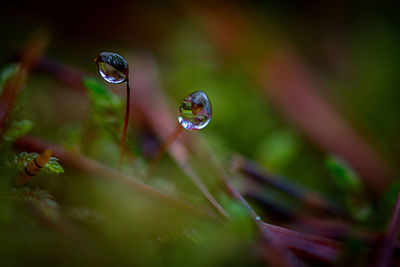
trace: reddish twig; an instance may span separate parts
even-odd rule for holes
[[[172,132],[171,126],[175,124],[165,100],[165,98],[159,89],[161,87],[158,83],[158,78],[151,58],[141,58],[141,60],[135,60],[137,70],[135,79],[136,83],[135,89],[137,102],[136,106],[145,117],[147,122],[158,135],[161,140],[165,139],[168,132]],[[218,212],[225,217],[230,217],[219,203],[215,199],[204,184],[197,175],[187,160],[188,156],[186,150],[178,140],[171,145],[168,151],[177,164],[180,167]],[[85,90],[79,82],[82,79],[81,72],[46,59],[47,60],[41,60],[40,69],[53,74],[61,81],[68,84],[81,91]],[[57,66],[57,71],[52,70],[52,66]],[[153,108],[149,109],[150,105]]]
[[[263,223],[263,227],[269,230],[270,233],[277,239],[286,247],[293,251],[296,255],[310,260],[322,262],[327,263],[332,263],[338,260],[340,255],[341,245],[339,242],[326,238],[310,234],[305,234],[301,233],[277,226],[269,224]]]
[[[222,182],[225,184],[228,191],[231,196],[236,199],[245,207],[249,214],[257,223],[258,227],[263,235],[267,235],[273,243],[276,243],[278,247],[282,246],[289,249],[297,255],[311,260],[328,263],[331,263],[337,260],[340,253],[340,243],[327,238],[320,237],[316,235],[305,234],[269,224],[264,223],[239,192],[236,190],[227,174],[220,164],[215,154],[207,142],[202,138],[198,136],[195,143],[199,144],[197,152],[208,160],[208,166],[214,168]],[[289,261],[292,256],[289,255]]]
[[[227,176],[224,176],[224,180],[228,193],[235,199],[245,208],[249,215],[257,226],[260,232],[265,249],[264,252],[270,255],[267,259],[269,264],[276,266],[277,263],[280,266],[296,266],[297,262],[296,258],[288,251],[284,248],[280,241],[271,233],[269,228],[264,226],[261,218],[249,204],[235,187]],[[279,260],[275,259],[278,258]]]
[[[59,63],[55,61],[45,57],[41,57],[38,61],[35,70],[42,71],[54,77],[63,83],[71,86],[71,88],[76,90],[81,93],[85,93],[87,92],[82,82],[82,78],[89,75],[82,71],[64,64]]]
[[[178,209],[203,218],[213,218],[214,216],[191,205],[167,195],[164,193],[159,191],[128,176],[111,169],[93,160],[76,153],[67,151],[56,145],[34,137],[25,136],[16,140],[15,144],[18,148],[29,151],[42,151],[46,149],[51,150],[56,157],[58,157],[63,164],[79,169],[81,171],[94,174],[93,178],[105,177],[113,181],[120,182],[147,196]]]
[[[51,149],[54,155],[59,158],[63,165],[88,173],[94,174],[93,178],[107,177],[114,181],[125,183],[133,189],[142,193],[147,196],[161,201],[166,204],[202,218],[215,218],[207,213],[181,201],[177,200],[146,185],[136,181],[129,177],[116,171],[112,170],[97,162],[78,154],[64,150],[60,147],[37,138],[26,136],[19,139],[15,142],[16,147],[28,151],[40,151],[46,148]],[[339,243],[331,241],[327,239],[312,235],[307,235],[303,234],[277,226],[266,224],[262,224],[265,228],[276,236],[286,247],[290,248],[299,255],[304,255],[308,258],[325,262],[330,262],[334,261],[333,256],[339,254]],[[254,212],[252,218],[258,218]],[[308,249],[313,246],[312,250]]]
[[[21,56],[20,64],[18,69],[16,73],[5,83],[3,89],[0,99],[0,138],[5,132],[6,122],[8,118],[18,94],[21,88],[25,82],[27,78],[29,72],[35,64],[37,60],[41,55],[43,51],[47,44],[47,37],[43,33],[39,33],[34,35],[27,45]]]
[[[331,219],[314,217],[310,217],[299,212],[290,209],[290,210],[271,200],[263,196],[252,191],[245,191],[244,196],[246,198],[257,202],[264,211],[276,218],[287,222],[286,226],[300,232],[333,239],[336,240],[341,240],[356,239],[366,243],[368,245],[374,245],[381,237],[380,233],[373,231],[368,231],[357,229],[346,221]]]
[[[134,60],[136,67],[136,91],[137,107],[141,110],[143,115],[147,118],[147,121],[153,130],[159,137],[162,140],[168,139],[167,134],[173,132],[176,119],[174,119],[167,104],[166,98],[161,91],[161,86],[158,82],[159,80],[155,66],[151,57],[141,57]],[[228,213],[222,207],[207,188],[190,164],[188,160],[188,153],[186,149],[178,139],[169,146],[168,151],[171,156],[177,164],[185,173],[217,211],[223,216],[227,218],[229,217]]]
[[[377,194],[381,193],[393,180],[394,175],[392,169],[376,150],[353,129],[333,106],[318,92],[321,91],[313,80],[312,76],[300,62],[297,58],[288,51],[280,51],[275,54],[273,58],[265,62],[265,65],[261,69],[258,77],[264,91],[275,104],[288,118],[294,124],[308,137],[326,151],[340,155],[348,161],[361,175],[369,189],[373,192]]]
[[[356,228],[352,225],[344,221],[328,219],[324,218],[306,217],[301,217],[289,224],[291,229],[292,228],[303,233],[309,233],[315,235],[333,239],[336,240],[347,240],[351,239],[363,241],[367,245],[375,245],[381,237],[381,233],[374,231],[366,231]]]
[[[264,251],[266,255],[263,255],[267,261],[268,264],[282,266],[294,266],[298,265],[298,261],[291,252],[286,249],[279,239],[270,233],[270,229],[266,227],[260,216],[256,212],[248,203],[238,190],[235,187],[231,181],[230,178],[222,167],[219,163],[215,153],[214,154],[212,150],[208,144],[203,140],[203,146],[202,146],[208,155],[207,157],[210,163],[210,166],[213,167],[218,174],[218,176],[224,184],[226,188],[228,193],[243,206],[256,225],[261,235],[262,242],[261,247]]]
[[[262,169],[255,163],[243,157],[236,155],[232,161],[231,169],[239,171],[244,174],[248,177],[259,183],[268,185],[273,187],[301,201],[311,207],[315,209],[326,213],[343,216],[345,212],[330,201],[329,201],[324,198],[319,194],[304,187],[294,182],[289,180],[282,177],[277,177],[268,173]]]
[[[387,232],[382,239],[380,247],[378,251],[377,258],[375,266],[385,267],[390,265],[393,253],[397,244],[396,240],[398,236],[400,228],[400,192],[399,190],[393,212],[391,220],[389,224]]]
[[[248,190],[244,191],[243,196],[247,199],[249,199],[258,203],[261,208],[269,214],[272,214],[274,218],[278,218],[278,219],[286,221],[295,219],[299,217],[297,213],[287,209],[271,200],[251,190]]]

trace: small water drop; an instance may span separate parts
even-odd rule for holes
[[[182,127],[189,130],[198,130],[202,129],[208,125],[211,119],[212,113],[211,104],[207,96],[203,91],[197,91],[193,93],[185,97],[185,98],[182,102],[179,107],[179,113],[178,120]]]
[[[254,219],[257,221],[261,221],[261,217],[259,216],[258,216]]]
[[[126,82],[129,73],[129,69],[127,61],[121,56],[115,53],[107,52],[102,52],[94,59],[97,64],[98,68],[100,74],[107,82],[116,84]]]

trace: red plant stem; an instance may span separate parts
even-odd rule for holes
[[[296,219],[300,217],[301,216],[294,211],[290,210],[289,210],[279,204],[272,201],[261,194],[252,190],[247,190],[242,193],[245,198],[245,199],[249,199],[255,201],[259,206],[261,208],[270,215],[272,215],[273,218],[277,218],[284,221],[288,221]]]
[[[170,134],[162,144],[153,158],[149,165],[148,171],[146,176],[146,180],[150,178],[161,159],[170,146],[180,135],[183,129],[184,128],[179,125],[178,124],[174,131]]]
[[[319,194],[283,177],[279,177],[270,174],[261,169],[257,164],[241,156],[236,155],[232,162],[232,169],[240,171],[242,173],[247,177],[261,184],[265,184],[275,188],[297,199],[318,211],[341,216],[345,216],[345,211],[331,201],[323,197]]]
[[[340,242],[327,238],[312,234],[306,234],[295,231],[274,225],[265,223],[261,226],[266,228],[275,238],[279,240],[282,245],[287,248],[294,252],[297,256],[314,261],[318,261],[324,263],[333,263],[339,259],[341,252],[342,246]]]
[[[168,120],[164,120],[166,115],[168,117],[169,112],[162,108],[166,105],[165,104],[158,93],[153,90],[150,94],[146,83],[146,86],[141,85],[143,78],[149,76],[148,66],[145,63],[143,69],[147,70],[147,72],[138,67],[138,71],[142,71],[144,75],[138,75],[138,78],[142,76],[142,80],[138,80],[137,92],[139,101],[138,109],[142,111],[150,125],[153,127],[155,132],[162,137],[165,130],[165,126],[169,128]],[[221,215],[225,217],[229,217],[225,210],[219,204],[208,190],[204,184],[189,165],[186,158],[186,149],[181,145],[177,145],[175,142],[176,147],[170,152],[172,157],[183,170],[191,180]],[[40,61],[40,69],[55,76],[61,81],[72,86],[81,92],[85,92],[85,89],[78,81],[82,79],[81,72],[73,68],[69,68],[63,64],[58,63],[48,59]],[[148,98],[152,97],[156,99],[152,99],[157,111],[148,110],[145,108],[149,103]],[[161,113],[163,116],[163,120],[159,119]],[[154,79],[150,79],[149,82],[154,83]],[[144,79],[147,84],[148,80]]]
[[[130,92],[129,79],[127,79],[126,82],[126,101],[125,118],[124,125],[122,133],[121,141],[120,146],[120,150],[119,163],[118,170],[121,171],[122,167],[123,158],[125,145],[125,141],[128,127],[129,120],[130,104]]]
[[[210,157],[215,165],[214,166],[220,177],[224,183],[229,194],[235,199],[243,206],[258,228],[261,235],[262,245],[263,250],[265,250],[265,255],[263,255],[269,265],[286,266],[297,266],[298,262],[297,258],[289,251],[287,249],[278,238],[271,233],[271,232],[265,225],[261,218],[256,212],[248,203],[239,191],[235,187],[230,178],[222,167],[218,163],[215,153],[210,153]],[[211,150],[208,151],[212,152]]]
[[[29,136],[25,136],[16,140],[14,144],[16,147],[26,151],[42,151],[48,148],[57,157],[64,166],[76,168],[85,173],[91,174],[91,177],[98,179],[103,178],[108,178],[110,181],[119,182],[141,193],[145,196],[151,197],[152,199],[156,200],[165,205],[165,204],[191,214],[208,219],[215,219],[215,216],[180,200],[172,197],[147,185],[140,182],[135,179],[107,167],[98,162],[77,153],[66,151],[61,147],[41,139]]]
[[[377,260],[375,266],[384,267],[389,266],[391,262],[393,253],[397,244],[396,243],[397,237],[399,233],[400,227],[400,192],[399,190],[394,208],[392,215],[391,221],[390,221],[386,235],[382,239],[381,245],[378,251],[378,255]]]
[[[34,35],[32,39],[30,40],[21,56],[20,65],[17,72],[4,84],[1,96],[0,97],[0,137],[5,133],[6,129],[6,122],[8,118],[19,93],[21,89],[27,78],[29,72],[36,63],[36,62],[40,57],[43,51],[47,44],[48,40],[46,35],[42,33],[39,33]]]
[[[261,219],[240,193],[234,186],[225,170],[221,166],[215,154],[209,144],[203,139],[199,137],[196,143],[201,143],[202,152],[202,156],[209,160],[209,165],[214,168],[230,195],[241,203],[256,223],[263,237],[267,244],[262,246],[262,250],[268,255],[270,249],[275,247],[275,251],[278,250],[278,254],[282,256],[286,256],[287,262],[292,263],[296,260],[281,247],[287,248],[297,255],[309,259],[321,262],[331,263],[338,260],[340,252],[340,243],[327,238],[325,238],[315,235],[301,233],[277,226],[264,223]]]
[[[229,179],[225,179],[225,185],[229,194],[241,204],[246,210],[252,219],[257,223],[261,220],[261,219],[254,210],[248,203],[240,193],[234,186],[230,180]]]
[[[240,193],[234,186],[233,184],[227,176],[225,176],[224,180],[228,193],[242,205],[246,210],[257,226],[261,234],[262,240],[266,249],[266,253],[271,254],[267,258],[268,263],[274,265],[271,263],[277,264],[281,266],[297,266],[297,260],[293,254],[285,248],[277,238],[271,233],[269,229],[265,227],[263,222],[260,217],[255,211],[248,203]],[[277,256],[280,259],[276,259]]]
[[[137,107],[141,111],[145,121],[159,137],[161,140],[167,138],[168,134],[173,131],[176,120],[176,115],[172,115],[170,111],[165,97],[162,92],[162,88],[159,82],[160,82],[154,62],[152,58],[148,56],[142,56],[135,59],[137,68],[136,83],[136,96],[138,104]],[[171,157],[187,176],[201,192],[210,203],[220,214],[226,218],[230,218],[228,214],[213,196],[190,163],[189,160],[189,154],[187,148],[177,139],[176,142],[172,143],[169,148],[168,151]],[[148,108],[150,105],[152,108]]]
[[[15,141],[15,146],[26,151],[41,151],[48,147],[64,166],[74,168],[86,173],[91,173],[93,178],[99,179],[102,177],[107,177],[112,181],[121,182],[144,195],[156,200],[158,200],[162,203],[199,217],[208,219],[216,217],[208,213],[191,205],[169,196],[135,180],[125,175],[115,171],[91,159],[75,153],[67,151],[56,145],[41,139],[29,136],[25,136]],[[304,234],[281,227],[264,223],[262,227],[264,227],[269,231],[286,247],[292,250],[297,254],[313,260],[325,262],[332,262],[338,259],[340,252],[340,243],[329,239],[309,234]],[[230,187],[233,194],[236,194],[234,188]],[[253,219],[257,215],[252,212]]]
[[[203,194],[206,198],[219,213],[220,214],[226,219],[230,219],[231,217],[230,216],[218,202],[212,195],[190,164],[187,162],[179,166],[181,167],[181,168],[185,173],[192,181],[196,186]]]

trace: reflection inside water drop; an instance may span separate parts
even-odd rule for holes
[[[182,127],[189,130],[198,130],[202,129],[207,126],[211,119],[212,112],[211,109],[211,104],[207,96],[203,91],[197,91],[185,97],[185,98],[180,105],[179,109],[179,113],[178,120]]]
[[[126,60],[118,54],[114,53],[106,52],[102,52],[94,59],[97,64],[99,72],[103,79],[110,83],[121,83],[126,81],[128,76],[128,64]]]
[[[126,80],[126,76],[121,72],[116,69],[110,65],[107,65],[109,64],[103,62],[99,62],[98,65],[99,72],[103,79],[110,83],[121,83],[125,81]]]

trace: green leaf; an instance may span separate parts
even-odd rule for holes
[[[20,153],[14,157],[14,159],[8,164],[12,167],[14,167],[20,170],[24,169],[28,164],[31,161],[38,156],[38,153],[33,152],[31,153],[26,152],[22,152]]]
[[[33,127],[33,123],[29,120],[23,120],[19,121],[14,121],[7,132],[4,137],[4,140],[12,142],[13,141],[22,136],[26,135]]]
[[[63,147],[64,147],[69,150],[79,150],[81,146],[83,132],[83,128],[82,125],[68,124],[61,128],[60,133]]]
[[[336,156],[330,156],[326,159],[325,164],[333,179],[336,184],[343,190],[359,190],[361,186],[361,183],[359,178],[355,171],[348,165],[347,165],[345,161],[340,158]]]
[[[353,219],[359,222],[363,222],[367,221],[370,217],[373,211],[370,204],[364,201],[365,202],[359,203],[349,203],[349,207]]]
[[[261,141],[256,152],[258,161],[264,165],[270,170],[276,172],[280,171],[290,164],[290,163],[295,157],[299,149],[299,144],[294,134],[289,131],[283,130],[279,130],[269,135]]]
[[[118,108],[121,106],[121,102],[119,98],[115,95],[110,92],[103,84],[92,78],[84,78],[83,80],[83,84],[87,90],[88,92],[89,97],[92,102],[93,105],[97,107],[113,109]]]
[[[53,219],[57,219],[59,216],[59,211],[60,207],[56,201],[54,201],[53,196],[48,193],[47,191],[38,189],[31,189],[27,187],[21,188],[15,188],[10,192],[10,196],[13,200],[18,202],[25,201],[30,202],[36,206],[47,216]]]
[[[20,170],[24,169],[29,163],[30,162],[40,154],[34,152],[30,153],[24,152],[22,152],[15,156],[15,157],[13,161],[9,162],[10,167],[15,167]],[[54,173],[58,174],[60,173],[64,173],[64,169],[63,168],[59,163],[57,158],[55,157],[50,157],[50,159],[48,163],[46,163],[42,170],[47,173]]]
[[[379,224],[385,223],[390,220],[390,217],[393,211],[393,208],[396,202],[396,199],[398,194],[400,190],[400,180],[398,179],[392,183],[387,189],[383,196],[379,198],[378,202],[379,208],[378,213],[379,211],[379,216],[374,217]]]
[[[244,237],[250,238],[250,237],[254,236],[254,226],[251,218],[246,210],[240,203],[233,199],[232,199],[225,195],[220,195],[220,201],[227,212],[231,216],[232,220],[229,221],[227,225],[227,229],[233,233],[239,234]]]
[[[55,173],[57,174],[64,173],[64,169],[63,168],[59,163],[57,158],[55,157],[51,157],[48,163],[43,167],[43,171],[47,173]]]
[[[91,78],[83,78],[83,83],[86,88],[88,92],[88,95],[91,101],[92,108],[91,115],[91,123],[96,126],[107,130],[113,134],[116,139],[122,126],[122,100],[117,96],[113,94],[101,83]]]
[[[18,64],[13,64],[6,67],[1,71],[0,76],[0,92],[1,92],[4,85],[6,81],[12,77],[16,72],[18,69]]]
[[[360,222],[366,222],[370,217],[372,213],[372,209],[370,204],[366,196],[363,186],[362,182],[357,174],[345,161],[340,158],[336,156],[329,156],[325,162],[327,168],[332,176],[334,181],[339,187],[343,191],[344,195],[343,201],[346,206],[349,213],[354,220]]]

